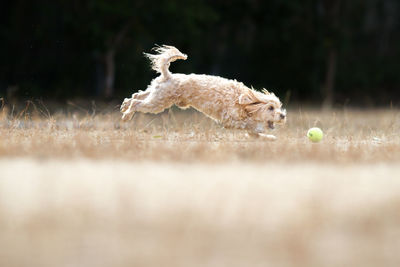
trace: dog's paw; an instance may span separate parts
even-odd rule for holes
[[[125,122],[131,120],[135,112],[124,112],[121,119]]]
[[[125,98],[122,104],[121,103],[120,111],[123,113],[127,111],[131,103],[132,99],[130,98]]]
[[[269,141],[273,141],[277,140],[277,137],[273,135],[260,133],[257,135],[262,138]]]
[[[125,99],[122,105],[121,106],[121,112],[123,113],[122,118],[123,121],[127,121],[132,119],[133,116],[137,110],[136,109],[137,105],[141,102],[138,100],[134,99],[130,98],[132,99]]]

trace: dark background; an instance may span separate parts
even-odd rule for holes
[[[286,101],[308,103],[316,105],[396,106],[400,98],[400,0],[245,0],[239,1],[217,0],[212,1],[178,0],[153,1],[147,0],[124,0],[118,1],[92,0],[38,1],[16,0],[1,4],[0,19],[0,98],[21,100],[38,98],[61,101],[78,98],[89,99],[120,100],[137,90],[144,89],[155,75],[141,52],[148,52],[156,44],[167,44],[174,45],[190,57],[186,62],[174,62],[171,68],[173,72],[212,74],[239,80],[258,89],[264,87],[274,92]]]

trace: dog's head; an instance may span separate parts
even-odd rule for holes
[[[251,117],[254,122],[259,123],[271,129],[275,128],[275,123],[282,124],[286,122],[286,110],[282,108],[282,104],[278,97],[264,89],[262,93],[254,90],[249,89],[248,92],[241,94],[239,98],[239,104],[244,106],[244,109],[249,117]]]

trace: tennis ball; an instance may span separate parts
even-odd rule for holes
[[[316,127],[312,128],[310,128],[307,133],[307,137],[313,142],[316,143],[321,141],[323,137],[323,133],[321,129]]]

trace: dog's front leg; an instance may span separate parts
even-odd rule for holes
[[[265,130],[264,125],[259,123],[251,122],[250,121],[247,125],[248,136],[255,138],[260,138],[264,140],[273,141],[275,141],[277,138],[273,135],[263,133],[265,132]]]
[[[276,136],[268,134],[260,133],[258,133],[259,137],[260,137],[269,141],[274,141],[278,138]]]
[[[277,139],[276,136],[268,134],[263,133],[253,132],[249,131],[251,132],[248,132],[248,136],[254,138],[260,138],[264,140],[273,141],[275,141]]]

